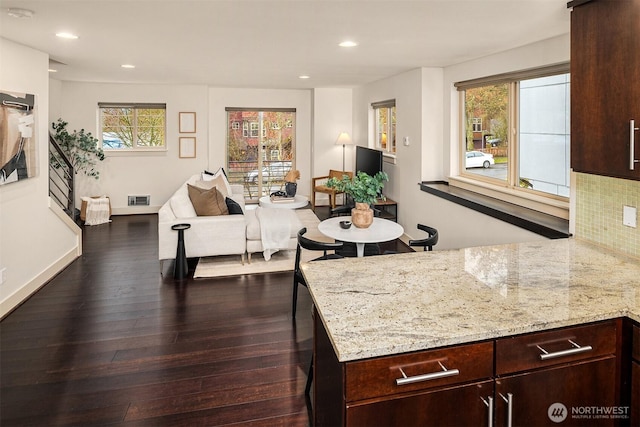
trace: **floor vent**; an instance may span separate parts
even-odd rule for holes
[[[150,195],[129,195],[128,198],[128,206],[149,206],[150,204]]]

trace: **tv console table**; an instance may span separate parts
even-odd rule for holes
[[[387,197],[386,200],[377,200],[373,205],[374,208],[380,211],[380,218],[386,219],[397,222],[397,202]]]

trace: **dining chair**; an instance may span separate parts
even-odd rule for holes
[[[423,251],[433,251],[433,246],[437,244],[439,236],[438,235],[438,230],[432,227],[426,226],[418,223],[417,228],[429,234],[427,238],[413,240],[409,240],[409,246],[419,247],[423,247]]]
[[[334,243],[314,241],[304,236],[307,231],[306,227],[299,230],[297,236],[298,242],[296,252],[294,268],[293,285],[292,314],[292,318],[294,321],[296,316],[298,285],[301,284],[308,288],[308,286],[300,268],[301,253],[303,249],[314,251],[322,251],[323,255],[312,260],[313,261],[344,258],[341,255],[327,253],[328,251],[342,248],[343,242],[338,242]],[[305,395],[309,396],[313,375],[313,357],[312,357],[308,373],[305,389]]]
[[[312,260],[312,261],[344,258],[342,256],[335,253],[331,254],[327,252],[341,249],[343,246],[343,242],[321,242],[309,239],[303,235],[307,232],[307,227],[300,229],[297,235],[297,244],[294,268],[293,284],[292,316],[295,320],[296,313],[298,286],[300,284],[307,286],[307,284],[300,268],[300,264],[302,249],[313,251],[322,251],[323,255]]]

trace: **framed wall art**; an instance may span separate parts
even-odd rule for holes
[[[196,112],[179,112],[179,133],[196,133]]]
[[[36,139],[34,134],[35,122],[35,94],[16,93],[0,90],[0,185],[8,184],[36,176]]]
[[[179,137],[179,158],[196,158],[196,137]]]

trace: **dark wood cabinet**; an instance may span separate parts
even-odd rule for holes
[[[640,0],[592,0],[571,2],[569,6],[574,5],[571,15],[571,165],[574,171],[629,179],[640,180],[640,163],[630,163],[632,150],[636,159],[640,159],[640,131],[632,129],[631,121],[635,120],[635,128],[640,127],[640,30]],[[635,139],[635,147],[631,146],[631,139]]]
[[[595,408],[601,408],[606,411],[616,406],[615,394],[616,384],[614,380],[616,369],[616,359],[613,355],[599,360],[576,363],[504,377],[496,380],[496,396],[495,427],[511,425],[516,426],[615,426],[617,419],[600,417],[593,413]],[[511,416],[511,423],[507,422]]]
[[[616,379],[617,359],[617,331],[621,325],[619,321],[606,321],[593,324],[547,331],[496,340],[496,375],[495,416],[496,426],[526,426],[530,425],[543,426],[565,425],[570,426],[592,425],[597,426],[614,426],[618,420],[612,417],[591,417],[592,408],[612,408],[618,404],[616,393],[619,385]]]
[[[493,395],[493,380],[489,380],[481,382],[458,386],[441,388],[431,391],[388,398],[383,400],[358,402],[346,405],[346,425],[352,427],[391,426],[401,426],[405,427],[420,426],[482,427],[489,426],[489,405],[491,401],[488,397]]]
[[[632,351],[631,374],[631,389],[630,404],[631,408],[630,423],[631,426],[640,426],[640,326],[634,323],[632,330],[633,330],[632,337]]]
[[[564,415],[562,425],[573,426],[589,425],[600,426],[618,425],[620,420],[613,417],[589,417],[592,408],[614,408],[620,405],[618,373],[619,366],[618,343],[621,319],[503,338],[495,340],[355,361],[339,362],[319,316],[315,316],[314,353],[314,426],[461,426],[472,425],[555,426]]]

